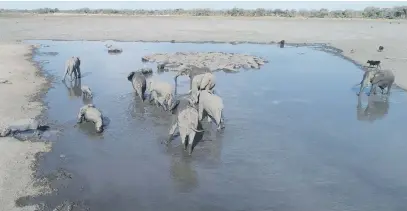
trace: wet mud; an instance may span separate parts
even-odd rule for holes
[[[48,185],[53,192],[36,196],[26,196],[15,201],[20,207],[38,203],[40,210],[190,210],[295,210],[314,211],[337,210],[398,210],[406,208],[405,201],[407,194],[407,175],[403,161],[407,159],[404,122],[407,117],[406,105],[407,99],[403,91],[395,89],[387,100],[378,98],[370,99],[364,95],[359,99],[356,95],[357,88],[351,87],[362,78],[362,71],[351,62],[325,52],[306,47],[281,48],[277,46],[245,44],[133,43],[115,43],[124,51],[118,55],[108,55],[103,42],[67,41],[36,41],[31,42],[49,46],[43,50],[59,54],[39,54],[33,57],[38,62],[48,60],[41,64],[47,73],[55,76],[56,80],[45,98],[48,106],[46,117],[61,128],[61,134],[51,139],[54,149],[38,158],[36,178]],[[217,82],[215,89],[223,99],[225,106],[225,130],[217,133],[216,126],[203,121],[204,132],[190,157],[182,149],[179,137],[175,137],[169,147],[160,143],[167,138],[172,116],[151,104],[140,102],[126,78],[129,72],[149,67],[155,70],[157,65],[142,63],[140,58],[153,52],[174,53],[180,51],[218,52],[237,53],[258,56],[271,61],[259,69],[243,70],[235,74],[216,72]],[[93,103],[108,117],[109,123],[102,134],[97,134],[91,122],[75,127],[76,116],[81,106],[86,103],[77,88],[79,82],[65,85],[61,82],[65,59],[73,55],[80,56],[82,75],[81,84],[89,86],[94,93]],[[178,79],[177,93],[184,94],[189,90],[189,78],[181,75]],[[174,72],[154,72],[152,76],[173,83]]]

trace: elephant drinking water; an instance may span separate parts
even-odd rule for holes
[[[63,80],[64,82],[67,75],[69,75],[71,79],[72,82],[73,80],[72,74],[74,74],[75,79],[81,78],[80,65],[81,61],[79,57],[75,57],[73,56],[66,61],[65,66],[65,74]]]
[[[82,107],[81,107],[77,117],[77,122],[82,124],[83,120],[92,122],[95,124],[95,128],[98,133],[104,132],[103,131],[103,125],[104,127],[103,120],[103,116],[101,112],[92,104],[88,104]]]
[[[376,93],[376,88],[378,87],[382,90],[382,94],[385,88],[387,88],[387,93],[385,94],[389,95],[390,93],[391,88],[395,80],[395,77],[391,70],[370,70],[365,72],[362,79],[363,80],[359,83],[361,86],[358,95],[370,84],[371,84],[371,89],[368,95],[369,95],[373,92],[375,95]]]

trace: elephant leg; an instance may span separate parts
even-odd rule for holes
[[[392,87],[393,83],[390,83],[387,88],[387,93],[385,94],[390,95],[390,91]]]
[[[207,117],[208,123],[211,123],[212,121],[210,116],[208,115]]]
[[[178,124],[176,121],[171,127],[169,131],[169,136],[166,142],[165,143],[165,144],[169,144],[170,143],[175,132],[178,125]]]
[[[81,73],[79,65],[77,68],[77,74],[78,78],[81,78]]]
[[[359,92],[357,93],[358,97],[363,90],[364,90],[365,86],[363,82],[362,81],[361,86]]]
[[[203,117],[203,113],[204,109],[202,104],[200,101],[199,106],[198,117],[199,121],[202,121]]]
[[[188,143],[189,141],[188,146],[189,144],[188,149],[188,154],[191,155],[193,150],[193,146],[194,140],[196,133],[197,132],[193,131],[188,135]]]
[[[187,129],[183,128],[181,129],[180,130],[181,143],[183,146],[184,150],[187,150],[187,146],[186,137],[187,137],[186,130]]]

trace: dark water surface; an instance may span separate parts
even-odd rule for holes
[[[407,99],[404,92],[394,89],[389,102],[373,101],[369,113],[357,109],[356,89],[351,86],[360,81],[362,73],[353,63],[327,53],[304,47],[280,49],[276,46],[258,45],[143,43],[115,43],[123,49],[123,54],[109,55],[103,42],[67,41],[28,41],[32,43],[46,44],[34,58],[38,61],[49,60],[43,65],[47,72],[57,76],[54,88],[50,90],[46,98],[50,108],[47,112],[48,118],[64,128],[62,134],[53,145],[53,150],[45,155],[39,164],[39,171],[46,175],[51,173],[59,175],[61,179],[51,179],[51,186],[57,190],[52,194],[19,201],[21,205],[44,202],[50,210],[65,201],[74,203],[73,210],[169,210],[211,210],[246,211],[250,210],[301,211],[355,210],[360,211],[407,210],[407,141],[406,137]],[[126,78],[128,73],[144,66],[140,59],[145,54],[177,51],[219,51],[251,54],[264,57],[271,61],[259,70],[242,71],[238,74],[216,73],[217,81],[216,89],[224,100],[226,127],[223,132],[216,132],[216,126],[204,124],[206,131],[202,141],[196,147],[191,157],[181,149],[179,136],[174,139],[171,146],[167,147],[160,142],[167,138],[171,117],[154,106],[143,103],[134,95],[131,84]],[[69,89],[61,82],[65,60],[72,55],[81,56],[82,85],[88,85],[94,92],[93,102],[111,121],[102,135],[95,134],[92,123],[74,127],[77,113],[83,104],[79,89]],[[184,76],[178,79],[178,92],[185,93],[189,88],[189,79]],[[153,75],[173,83],[174,72]],[[367,95],[362,97],[363,106],[367,105]],[[146,64],[155,68],[155,64]]]

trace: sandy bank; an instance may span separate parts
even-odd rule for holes
[[[5,79],[11,82],[7,84],[0,84],[0,95],[2,99],[0,103],[0,124],[4,125],[12,121],[23,118],[33,118],[40,114],[43,108],[42,103],[38,101],[31,102],[31,96],[39,92],[46,82],[46,80],[37,75],[38,70],[34,67],[28,59],[31,59],[31,46],[22,44],[0,43],[0,78]],[[0,138],[0,210],[8,211],[15,210],[34,210],[33,207],[29,207],[19,208],[15,207],[15,201],[18,197],[35,194],[38,190],[32,186],[32,171],[30,167],[34,161],[34,157],[37,152],[46,151],[48,147],[43,143],[21,142],[13,138]]]
[[[186,42],[203,41],[229,42],[234,41],[264,42],[277,41],[285,39],[287,43],[327,43],[344,51],[344,55],[364,65],[368,59],[381,60],[383,69],[394,69],[396,76],[396,83],[403,88],[407,88],[407,72],[403,70],[407,64],[407,60],[397,59],[386,59],[384,57],[407,58],[407,51],[405,45],[407,30],[407,21],[399,20],[362,20],[316,19],[252,18],[241,17],[237,18],[221,17],[143,17],[121,16],[87,16],[79,15],[75,16],[57,15],[15,15],[0,17],[0,38],[7,41],[31,39],[96,40],[147,41],[182,41]],[[379,45],[384,45],[384,52],[380,53],[376,51]],[[349,52],[354,48],[354,53]]]

